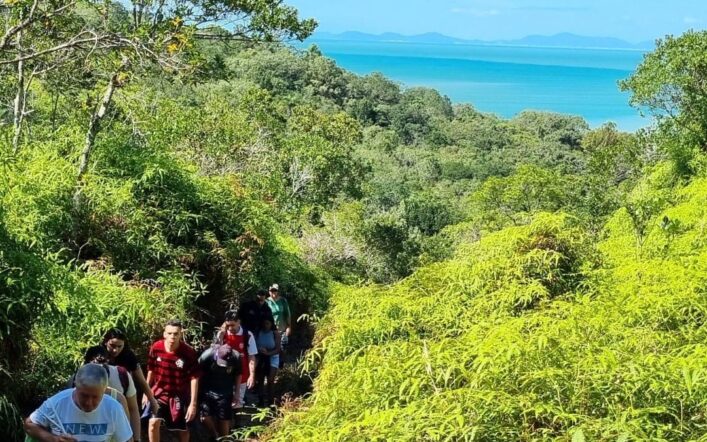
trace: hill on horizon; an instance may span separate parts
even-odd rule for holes
[[[649,41],[633,43],[615,37],[602,37],[584,36],[566,32],[548,36],[542,35],[530,35],[520,39],[508,40],[492,40],[462,39],[445,35],[437,32],[432,32],[414,35],[406,35],[390,32],[379,34],[372,34],[355,31],[348,31],[343,33],[315,32],[309,41],[326,40],[368,42],[390,42],[436,44],[459,44],[527,46],[589,48],[623,49],[642,50],[652,50],[655,42]]]

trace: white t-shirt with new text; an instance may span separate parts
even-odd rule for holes
[[[64,390],[49,398],[36,410],[29,416],[32,422],[45,428],[55,435],[67,434],[72,436],[79,442],[127,442],[132,436],[132,431],[121,404],[106,394],[93,412],[85,412],[79,408],[73,400],[72,395],[75,389],[71,389]]]

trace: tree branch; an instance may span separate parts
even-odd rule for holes
[[[0,50],[4,50],[9,46],[12,39],[16,34],[39,20],[50,18],[61,13],[65,10],[75,5],[75,0],[50,12],[35,16],[35,11],[38,5],[39,0],[35,0],[30,10],[29,16],[25,20],[10,28],[6,32],[0,40]]]
[[[92,43],[92,49],[97,49],[102,42],[107,44],[100,49],[111,49],[135,46],[130,40],[110,34],[98,35],[90,31],[83,31],[68,41],[50,48],[20,56],[7,60],[0,60],[0,66],[17,63],[38,58],[42,56],[69,49],[79,48],[88,43]],[[89,38],[79,38],[87,34],[94,35]]]

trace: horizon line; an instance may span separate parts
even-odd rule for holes
[[[524,35],[523,37],[513,38],[485,39],[469,37],[459,37],[447,34],[437,31],[427,31],[413,34],[409,34],[393,31],[388,31],[376,33],[355,30],[337,31],[316,30],[308,39],[314,37],[318,34],[322,34],[341,35],[349,33],[354,33],[376,37],[382,37],[388,34],[392,34],[407,38],[422,37],[428,35],[434,35],[466,42],[477,43],[475,42],[492,43],[497,43],[516,42],[531,37],[539,37],[550,38],[564,35],[589,39],[610,39],[636,46],[644,44],[655,44],[655,41],[664,37],[656,37],[649,39],[634,41],[630,41],[620,37],[601,35],[588,35],[578,34],[568,31],[564,31],[551,34],[539,34],[537,33]]]

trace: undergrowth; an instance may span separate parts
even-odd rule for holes
[[[295,411],[287,412],[267,435],[266,440],[376,441],[545,440],[704,440],[707,354],[705,319],[707,295],[707,179],[697,179],[685,186],[673,182],[668,165],[661,165],[645,177],[629,197],[631,205],[616,212],[607,223],[600,241],[595,242],[570,215],[541,213],[527,226],[507,228],[460,247],[452,259],[423,268],[394,286],[339,287],[318,333],[318,345],[306,361],[321,368],[313,396]]]

